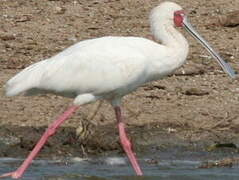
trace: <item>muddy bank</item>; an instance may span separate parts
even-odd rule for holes
[[[234,154],[236,156],[238,152],[237,145],[239,144],[238,139],[238,135],[230,134],[230,138],[227,138],[230,133],[221,133],[215,134],[215,132],[203,132],[203,137],[201,132],[195,132],[192,134],[201,136],[200,140],[192,139],[186,137],[187,132],[184,130],[177,130],[173,128],[164,128],[168,126],[161,124],[152,123],[145,126],[128,126],[127,130],[129,137],[133,143],[133,148],[138,155],[143,155],[167,151],[178,151],[178,154],[183,154],[188,151],[193,152],[208,152],[212,151],[215,152],[226,151],[225,156]],[[36,158],[53,159],[63,157],[81,157],[100,156],[117,154],[122,156],[123,152],[119,143],[117,130],[114,124],[102,126],[87,125],[82,127],[81,135],[76,135],[76,128],[70,127],[65,127],[59,128],[55,135],[49,138],[49,139]],[[24,158],[33,148],[36,143],[44,132],[47,127],[30,127],[8,126],[0,126],[0,157],[13,157]],[[226,144],[233,143],[234,147],[225,147],[209,149],[212,146],[217,143],[222,143]],[[91,129],[85,129],[85,127],[90,128]]]

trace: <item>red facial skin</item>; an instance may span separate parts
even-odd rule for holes
[[[178,10],[180,11],[175,11],[174,14],[174,23],[176,27],[182,27],[183,26],[184,12],[183,10]]]

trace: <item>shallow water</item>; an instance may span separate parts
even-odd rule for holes
[[[133,172],[126,159],[121,157],[112,157],[88,159],[75,158],[55,160],[35,160],[25,173],[22,179],[29,180],[100,180],[156,180],[160,179],[167,180],[216,180],[220,179],[227,180],[239,180],[239,170],[238,166],[225,168],[227,167],[222,168],[200,169],[197,167],[202,163],[199,159],[202,155],[197,155],[197,157],[191,158],[193,157],[187,158],[182,155],[176,161],[174,156],[164,156],[164,158],[157,156],[153,157],[155,163],[150,163],[148,157],[139,157],[139,162],[144,173],[144,177],[136,177]],[[3,158],[0,161],[0,173],[3,173],[11,171],[17,168],[22,161],[21,159]]]

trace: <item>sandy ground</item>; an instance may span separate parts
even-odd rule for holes
[[[2,143],[6,145],[6,140],[13,142],[14,147],[25,148],[25,152],[31,149],[33,145],[49,123],[72,102],[72,100],[52,95],[44,95],[33,97],[18,96],[10,98],[4,96],[3,84],[17,72],[31,64],[52,56],[73,44],[82,40],[108,35],[127,36],[138,36],[150,38],[148,16],[151,9],[162,1],[134,0],[74,0],[43,0],[39,1],[19,0],[2,0],[0,6],[0,119]],[[144,85],[134,92],[125,97],[123,107],[125,119],[129,129],[130,137],[140,144],[154,144],[162,142],[166,143],[164,138],[173,137],[168,143],[185,142],[233,143],[238,144],[239,140],[238,134],[239,130],[239,112],[238,105],[239,93],[238,80],[232,80],[225,74],[221,70],[215,61],[211,59],[206,51],[194,40],[188,34],[183,32],[188,39],[191,47],[187,63],[170,77]],[[218,18],[238,9],[239,5],[239,0],[202,0],[198,1],[184,0],[174,0],[183,6],[191,22],[194,26],[230,64],[235,70],[239,70],[238,64],[239,54],[238,42],[239,26],[231,27],[224,27],[217,24]],[[48,143],[48,147],[59,146],[60,154],[70,152],[62,150],[73,142],[78,142],[75,132],[76,127],[83,124],[92,123],[98,125],[84,125],[84,134],[87,140],[79,142],[80,146],[94,144],[92,151],[99,143],[102,150],[107,150],[107,145],[113,149],[117,149],[118,145],[111,145],[118,141],[115,126],[115,118],[111,106],[104,101],[95,116],[91,116],[97,104],[85,105],[63,125],[63,129],[57,135],[63,134],[61,140]],[[11,156],[8,146],[0,155],[5,156]],[[95,144],[96,138],[99,134],[102,139]],[[111,143],[103,143],[103,139],[107,142],[107,137]],[[68,143],[61,142],[64,137]],[[69,132],[66,139],[64,132]],[[63,145],[56,145],[58,141]],[[26,149],[25,144],[29,144]]]

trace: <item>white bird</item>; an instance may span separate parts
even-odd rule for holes
[[[28,95],[33,95],[41,93],[52,93],[68,97],[74,98],[73,105],[62,115],[51,124],[22,165],[16,171],[4,174],[1,177],[11,176],[13,178],[20,178],[24,172],[46,141],[49,136],[53,135],[58,126],[66,119],[81,105],[104,99],[109,101],[114,108],[118,125],[120,141],[128,157],[131,164],[137,175],[142,175],[142,172],[132,151],[130,143],[125,132],[123,119],[122,119],[120,106],[122,97],[127,94],[133,91],[141,85],[151,81],[160,79],[173,72],[185,62],[188,52],[188,42],[180,32],[175,29],[175,27],[183,27],[196,39],[200,42],[219,63],[225,72],[226,72],[232,77],[236,76],[234,72],[230,67],[207,43],[190,25],[184,12],[180,6],[172,2],[164,2],[153,9],[150,15],[150,20],[151,30],[156,40],[162,41],[162,45],[151,40],[139,37],[113,37],[111,36],[82,41],[70,47],[56,55],[50,58],[31,65],[16,75],[7,82],[5,87],[7,96],[13,96],[18,94],[24,92]]]

